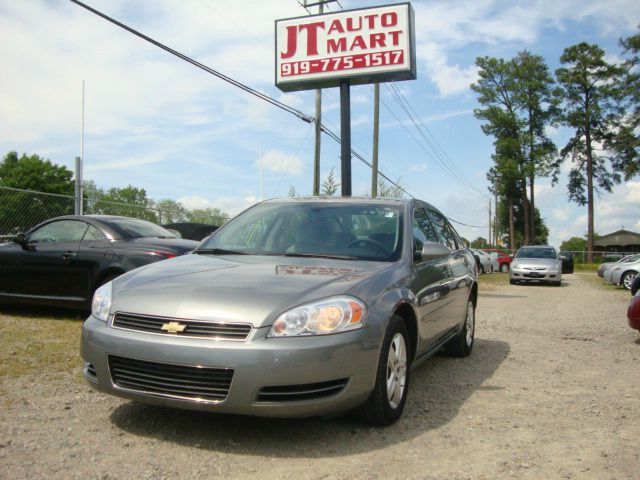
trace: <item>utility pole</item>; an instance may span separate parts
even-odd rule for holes
[[[491,214],[491,199],[489,199],[489,236],[487,242],[488,240],[490,246],[492,242],[491,241],[493,237],[491,237],[491,219],[492,221]]]
[[[373,199],[377,197],[378,172],[378,157],[379,135],[379,84],[377,81],[374,85],[374,108],[373,131],[373,142],[372,165],[371,195]]]

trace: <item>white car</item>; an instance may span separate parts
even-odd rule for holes
[[[617,263],[611,266],[604,273],[604,280],[609,283],[623,286],[625,289],[630,290],[632,282],[638,273],[640,273],[640,259],[632,262],[628,262]]]
[[[472,251],[473,255],[478,257],[480,263],[478,267],[479,269],[479,273],[490,273],[493,271],[498,271],[499,267],[497,260],[492,258],[489,254],[481,250],[477,249],[469,249]]]
[[[597,275],[604,278],[606,271],[612,267],[622,263],[629,262],[634,262],[640,260],[640,253],[635,255],[628,255],[614,262],[605,262],[600,265],[597,271]]]
[[[557,252],[552,246],[523,246],[517,252],[511,264],[509,274],[510,284],[534,281],[546,282],[559,287],[561,283],[562,264]]]

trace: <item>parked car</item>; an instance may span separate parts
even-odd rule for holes
[[[478,269],[480,274],[489,273],[499,268],[497,261],[495,263],[496,267],[494,270],[494,262],[490,255],[482,250],[476,249],[470,249],[477,258]]]
[[[502,250],[498,249],[484,249],[482,250],[488,253],[495,258],[498,263],[500,272],[506,273],[509,271],[510,265],[513,259],[511,255]]]
[[[536,281],[546,282],[557,286],[561,285],[562,266],[557,253],[553,247],[549,246],[523,246],[517,252],[511,264],[509,275],[511,285],[519,282]]]
[[[603,278],[606,271],[613,265],[617,263],[623,263],[627,261],[633,261],[635,258],[640,259],[640,254],[636,255],[628,255],[623,257],[616,261],[610,262],[605,262],[600,264],[597,270],[597,275]]]
[[[220,227],[207,224],[188,222],[177,222],[179,223],[164,224],[163,227],[173,232],[174,231],[178,233],[179,238],[190,239],[190,240],[201,241]]]
[[[640,272],[640,258],[633,257],[627,260],[628,261],[616,263],[604,272],[604,278],[605,282],[623,286],[625,289],[630,290],[633,280]]]
[[[562,274],[574,274],[574,257],[572,252],[568,251],[559,251],[559,257],[562,263]]]
[[[630,302],[627,312],[628,322],[630,327],[636,329],[640,331],[640,275],[636,276],[631,285],[631,293],[633,296]]]
[[[13,242],[0,245],[0,301],[26,303],[33,303],[82,308],[89,308],[93,293],[98,286],[108,282],[123,273],[141,266],[181,255],[196,248],[199,242],[179,239],[165,229],[145,220],[115,216],[72,215],[52,218],[15,237]]]
[[[97,390],[135,400],[180,408],[275,417],[298,417],[337,413],[355,409],[360,417],[373,424],[386,425],[398,420],[406,402],[412,366],[443,349],[455,356],[467,356],[472,352],[478,287],[474,260],[451,225],[437,209],[419,200],[336,198],[296,198],[261,202],[232,219],[189,255],[132,271],[97,289],[91,315],[83,325],[81,346],[85,379]]]

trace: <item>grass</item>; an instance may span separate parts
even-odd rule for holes
[[[574,264],[574,271],[583,272],[596,272],[599,266],[599,264],[583,264],[578,263]]]
[[[79,353],[80,335],[83,317],[73,312],[49,312],[45,315],[35,310],[29,311],[4,308],[0,312],[0,379],[17,377],[33,373],[45,374],[49,376],[61,376],[80,367],[82,362]]]
[[[492,272],[494,273],[480,275],[478,279],[479,288],[481,291],[494,290],[498,286],[503,286],[509,284],[509,273]]]

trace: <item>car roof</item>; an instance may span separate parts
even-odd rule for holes
[[[274,203],[317,203],[336,204],[340,203],[353,204],[364,204],[391,206],[394,205],[405,207],[409,205],[421,205],[438,212],[448,218],[438,208],[427,202],[419,199],[413,198],[377,197],[376,198],[364,196],[350,197],[328,196],[308,196],[306,197],[292,197],[267,199],[259,203],[267,204]]]

